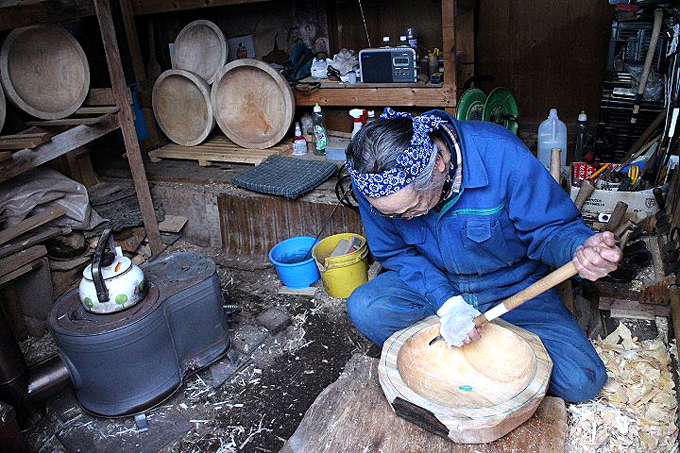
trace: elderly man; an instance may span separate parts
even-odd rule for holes
[[[434,110],[415,117],[387,108],[379,120],[368,124],[353,138],[347,151],[347,167],[351,175],[370,249],[386,271],[354,291],[348,300],[348,313],[358,330],[379,346],[393,333],[429,315],[440,315],[440,332],[449,345],[458,346],[480,338],[480,332],[474,327],[473,318],[546,275],[552,267],[560,267],[572,259],[581,277],[594,281],[615,270],[622,256],[611,233],[594,234],[583,222],[574,204],[522,142],[502,127],[484,122],[460,122],[444,111]],[[603,363],[569,311],[559,300],[557,292],[553,288],[501,317],[539,336],[555,364],[548,392],[573,403],[596,397],[607,378]]]

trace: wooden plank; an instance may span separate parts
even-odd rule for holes
[[[0,30],[8,30],[20,27],[44,23],[54,23],[82,17],[90,16],[94,14],[94,9],[91,0],[71,0],[67,1],[59,0],[44,0],[39,2],[20,4],[15,6],[3,8],[0,13]]]
[[[179,159],[194,160],[198,161],[200,165],[208,165],[212,162],[225,162],[234,163],[253,164],[257,165],[271,155],[276,154],[286,154],[290,152],[291,145],[288,143],[281,144],[267,149],[244,148],[237,145],[224,136],[219,135],[215,135],[200,145],[192,146],[185,146],[172,143],[150,151],[149,155],[154,163],[161,159]]]
[[[23,235],[16,240],[0,247],[0,258],[4,257],[17,252],[21,250],[42,242],[55,236],[68,234],[72,231],[70,227],[50,227],[52,228],[45,229],[35,234],[29,235]]]
[[[349,105],[402,106],[437,107],[456,107],[456,91],[448,85],[440,88],[348,88],[343,90],[329,89],[320,89],[305,93],[294,90],[296,106],[312,106],[317,103],[321,105],[332,106],[345,106]]]
[[[74,149],[84,145],[118,128],[118,119],[117,114],[114,114],[98,124],[92,125],[82,125],[74,127],[54,136],[52,140],[40,145],[33,149],[24,149],[14,153],[11,160],[0,167],[0,182],[4,181],[56,158]]]
[[[290,288],[286,286],[282,286],[278,291],[278,294],[290,295],[313,296],[315,295],[319,288],[312,286],[305,288]]]
[[[0,259],[0,276],[4,276],[19,269],[37,259],[47,254],[45,246],[41,245],[36,245],[6,257]]]
[[[0,287],[29,272],[33,270],[37,269],[43,265],[43,260],[38,259],[7,274],[1,277],[0,278]]]
[[[12,158],[12,152],[10,151],[3,151],[1,152],[0,153],[0,162],[2,162],[13,159]]]
[[[442,29],[443,50],[444,62],[444,83],[446,86],[445,90],[451,90],[453,99],[452,105],[448,104],[444,107],[455,107],[457,98],[456,94],[457,80],[457,57],[456,52],[457,48],[455,22],[456,6],[456,0],[441,0]]]
[[[88,106],[79,108],[74,114],[75,115],[100,114],[113,113],[119,112],[119,108],[114,105],[105,105],[101,106]]]
[[[73,117],[54,120],[36,121],[27,121],[25,125],[29,126],[43,127],[62,126],[92,125],[98,124],[102,122],[111,117],[112,113],[108,113],[97,117],[89,118],[77,118]]]
[[[614,311],[619,314],[627,314],[631,316],[637,315],[646,316],[670,316],[670,306],[664,305],[643,304],[636,300],[621,299],[617,299],[609,297],[600,297],[599,304],[599,309]]]
[[[161,240],[160,233],[156,219],[151,197],[133,121],[134,117],[131,107],[127,100],[128,90],[124,75],[114,28],[109,1],[105,0],[94,0],[95,10],[103,41],[109,73],[116,104],[121,109],[118,114],[120,127],[122,132],[128,159],[143,219],[153,256],[157,256],[165,248]]]
[[[0,136],[0,150],[10,150],[15,149],[17,150],[27,148],[31,149],[50,140],[53,134],[46,132],[40,132],[36,133],[19,134]]]
[[[46,210],[25,219],[1,231],[0,232],[0,244],[4,244],[9,241],[33,229],[43,225],[65,214],[66,210],[62,206],[58,206]]]
[[[140,15],[194,9],[240,4],[255,3],[268,0],[154,0],[150,1],[146,0],[132,0],[135,15]]]
[[[187,222],[188,220],[185,216],[170,215],[166,215],[164,221],[159,224],[159,228],[161,232],[179,233]]]
[[[295,432],[284,445],[280,453],[358,452],[365,451],[400,453],[419,451],[431,453],[502,453],[535,451],[540,452],[564,452],[567,426],[567,415],[564,401],[558,398],[546,397],[529,420],[499,440],[486,444],[457,444],[425,431],[416,425],[398,417],[392,410],[378,384],[377,359],[356,354],[350,359],[339,379],[322,391],[309,409]]]

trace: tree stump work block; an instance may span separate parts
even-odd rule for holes
[[[295,432],[278,453],[376,453],[380,452],[401,453],[483,453],[564,452],[567,423],[566,407],[562,399],[551,397],[544,398],[535,413],[524,423],[500,439],[486,444],[457,444],[422,429],[416,425],[397,416],[384,396],[378,381],[378,359],[355,354],[350,360],[338,380],[323,390],[309,409]]]

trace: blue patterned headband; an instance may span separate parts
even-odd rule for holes
[[[367,197],[379,197],[391,195],[409,185],[426,167],[432,155],[434,145],[428,133],[438,130],[445,121],[437,115],[425,114],[414,117],[406,112],[397,112],[388,107],[381,114],[380,119],[390,119],[398,117],[412,118],[414,132],[410,144],[399,156],[394,167],[379,173],[360,173],[353,169],[348,161],[346,167],[359,190]]]

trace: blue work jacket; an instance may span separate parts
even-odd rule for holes
[[[386,218],[373,213],[365,197],[354,186],[370,250],[384,267],[398,272],[401,279],[425,297],[436,312],[451,296],[462,295],[473,307],[505,299],[544,276],[551,267],[560,267],[572,259],[578,246],[594,233],[582,220],[579,210],[550,174],[519,139],[501,126],[482,121],[458,121],[444,111],[432,110],[453,124],[461,143],[463,172],[461,192],[441,209],[410,220]]]

